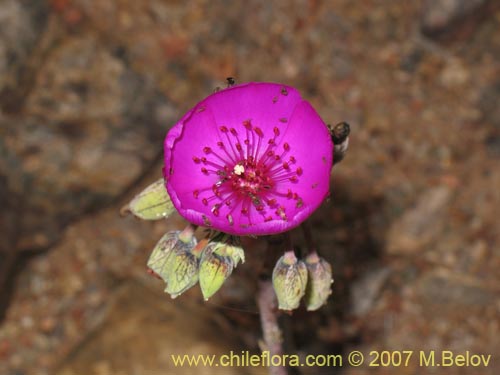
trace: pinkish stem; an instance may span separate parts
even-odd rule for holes
[[[269,351],[269,357],[271,358],[275,355],[283,356],[282,340],[282,333],[278,323],[278,313],[276,296],[271,281],[266,280],[259,282],[259,287],[257,299],[257,302],[260,314],[261,324],[265,346],[266,347],[261,349]],[[271,366],[269,368],[269,375],[287,375],[286,367],[282,366]]]

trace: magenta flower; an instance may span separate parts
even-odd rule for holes
[[[275,83],[249,83],[225,89],[211,95],[199,103],[182,118],[169,132],[165,140],[165,164],[164,173],[167,190],[179,214],[192,223],[236,235],[263,235],[280,233],[294,228],[306,219],[321,203],[328,194],[330,173],[332,165],[333,145],[327,127],[309,103],[303,100],[296,89]]]

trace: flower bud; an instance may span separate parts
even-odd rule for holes
[[[306,306],[308,311],[313,311],[318,309],[325,304],[331,292],[331,284],[333,283],[331,266],[327,261],[319,257],[317,253],[313,252],[307,256],[305,262],[308,273],[308,279],[305,297]]]
[[[278,301],[279,309],[286,310],[292,310],[298,308],[301,299],[305,293],[307,281],[307,271],[306,266],[303,261],[298,261],[293,251],[288,251],[278,260],[274,269],[272,277],[273,285]]]
[[[343,160],[347,151],[349,143],[350,125],[345,122],[341,122],[332,127],[333,126],[328,126],[332,141],[334,145],[334,153],[333,164],[336,164]]]
[[[193,234],[193,228],[188,227],[183,231],[175,231],[166,233],[155,247],[147,263],[148,267],[157,275],[166,282],[165,292],[169,293],[173,299],[194,285],[198,280],[198,257],[192,251],[196,245],[197,241]]]
[[[240,261],[244,263],[244,253],[242,248],[236,244],[229,242],[225,242],[224,240],[220,242],[210,242],[203,251],[200,263],[200,273],[199,271],[200,286],[205,300],[207,300],[218,291]]]
[[[166,284],[165,292],[170,294],[172,298],[175,298],[193,286],[198,282],[199,259],[191,252],[192,247],[179,241],[169,257],[168,257],[166,265],[167,270],[166,275]]]
[[[178,237],[181,231],[170,231],[165,234],[155,246],[147,262],[147,267],[164,280],[165,280],[165,267],[167,259],[172,250],[175,246],[178,241]]]
[[[121,214],[125,214],[130,212],[137,217],[144,220],[157,220],[163,218],[168,218],[175,210],[165,186],[164,178],[162,178],[150,185],[144,190],[133,198],[131,202],[120,210]]]

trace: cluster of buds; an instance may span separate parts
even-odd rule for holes
[[[272,279],[274,288],[278,301],[278,307],[283,310],[293,310],[298,308],[303,297],[308,311],[313,311],[318,309],[325,304],[331,292],[331,284],[333,283],[331,266],[314,251],[307,256],[304,261],[298,260],[293,250],[286,252],[277,262],[273,271]]]
[[[194,234],[197,226],[190,224],[182,231],[172,231],[165,234],[155,246],[147,262],[148,272],[161,279],[166,283],[165,292],[175,298],[199,282],[204,299],[207,300],[217,292],[239,263],[245,263],[244,252],[240,244],[239,238],[219,232],[213,231],[210,239],[206,238],[198,242]],[[130,212],[140,219],[147,220],[155,220],[169,217],[175,210],[169,196],[164,187],[164,180],[160,179],[146,188],[132,200],[129,204],[122,208],[122,213]]]
[[[197,242],[195,235],[196,226],[189,225],[182,231],[174,231],[166,233],[156,245],[147,263],[149,272],[166,282],[165,292],[175,298],[195,285],[199,282],[203,296],[207,300],[218,291],[240,261],[244,263],[244,253],[236,238],[217,232],[212,238]]]

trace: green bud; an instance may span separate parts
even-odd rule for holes
[[[183,231],[177,231],[169,232],[162,237],[155,247],[146,265],[157,275],[166,282],[165,292],[169,293],[173,299],[196,284],[198,280],[198,273],[199,259],[192,251],[198,242],[193,234],[189,239],[185,235],[181,241],[180,236],[186,233],[186,229]]]
[[[220,254],[222,255],[226,255],[231,258],[234,264],[234,267],[236,267],[240,261],[243,264],[245,261],[245,257],[243,248],[241,246],[234,244],[226,244],[222,250],[221,248]]]
[[[272,279],[274,288],[278,301],[279,309],[286,310],[292,310],[298,308],[301,299],[305,293],[307,281],[307,271],[306,266],[303,261],[298,261],[293,251],[288,251],[278,260],[273,271]]]
[[[171,254],[172,250],[176,245],[179,240],[180,231],[172,231],[165,234],[156,245],[153,250],[147,262],[148,269],[150,269],[164,280],[165,280],[166,276],[166,271],[167,257]]]
[[[227,241],[227,239],[224,239],[220,242],[210,242],[203,251],[200,262],[200,271],[199,275],[200,281],[200,286],[205,300],[207,300],[212,296],[220,289],[227,278],[229,277],[240,261],[244,262],[244,250],[232,240]]]
[[[172,298],[175,298],[193,286],[198,282],[199,259],[191,252],[192,247],[179,241],[177,246],[173,249],[172,254],[168,257],[167,264],[166,284],[165,292],[170,294]]]
[[[144,190],[132,199],[130,203],[122,208],[120,212],[123,214],[130,212],[137,217],[144,220],[156,220],[169,217],[175,210],[167,191],[165,187],[164,179],[159,179],[159,180],[150,185]]]
[[[331,292],[331,284],[333,283],[331,266],[327,261],[319,257],[317,253],[313,252],[307,256],[305,262],[308,273],[308,279],[305,297],[306,306],[308,311],[313,311],[318,309],[325,304]]]

